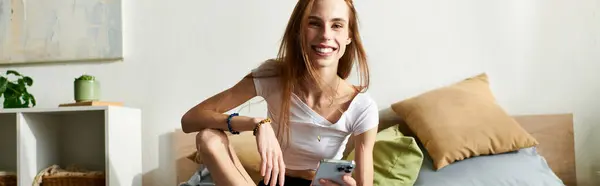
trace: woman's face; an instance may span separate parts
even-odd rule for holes
[[[330,67],[337,67],[339,60],[344,54],[346,47],[352,41],[349,37],[349,8],[344,0],[315,0],[312,10],[309,14],[308,25],[305,29],[305,37],[309,48],[305,49],[309,56],[311,61],[317,68]]]

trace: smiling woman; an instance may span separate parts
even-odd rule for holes
[[[315,6],[308,18],[308,28],[306,32],[306,39],[308,43],[313,51],[308,53],[312,53],[311,60],[315,60],[317,64],[315,65],[325,66],[339,62],[337,60],[343,56],[345,50],[345,46],[351,43],[351,39],[349,36],[349,29],[345,29],[348,24],[348,8],[345,6],[335,6],[332,1],[317,1]],[[326,27],[329,29],[322,29]]]
[[[325,159],[341,159],[350,136],[354,135],[356,169],[353,177],[346,173],[341,179],[346,183],[334,183],[329,180],[320,180],[312,185],[373,185],[373,169],[372,154],[379,117],[377,105],[366,91],[369,85],[369,72],[366,57],[359,34],[356,12],[352,0],[299,0],[292,14],[283,37],[278,57],[272,60],[268,60],[232,87],[213,96],[190,109],[182,118],[182,128],[185,133],[198,132],[196,141],[199,155],[210,172],[216,185],[253,185],[251,178],[241,165],[224,131],[228,131],[235,136],[241,131],[252,131],[256,137],[259,153],[261,157],[261,185],[310,185],[320,160]],[[268,116],[264,118],[241,116],[237,113],[223,114],[257,96],[264,98],[268,105]],[[360,85],[356,86],[346,81],[356,62],[359,70]]]

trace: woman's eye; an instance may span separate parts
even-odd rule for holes
[[[339,24],[334,24],[333,27],[336,28],[343,28],[343,25]]]
[[[321,25],[317,22],[312,21],[314,22],[309,22],[309,25],[312,26],[317,27]]]

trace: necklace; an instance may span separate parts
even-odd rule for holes
[[[321,140],[321,127],[323,126],[318,125],[316,126],[318,131],[317,134],[317,141],[320,142]],[[312,114],[313,113],[309,113],[303,110],[304,113],[308,115],[310,116],[308,117],[310,117],[313,124],[317,124],[319,122],[316,122]],[[316,110],[315,113],[317,113]],[[308,108],[308,105],[307,106]]]
[[[335,123],[333,123],[328,120],[327,119],[327,117],[331,115],[331,113],[325,116],[326,117],[320,116],[321,118],[318,123],[317,121],[313,116],[313,114],[321,115],[319,113],[307,105],[305,104],[312,112],[310,113],[304,110],[302,111],[306,114],[311,118],[311,121],[315,124],[319,124],[315,127],[317,127],[317,141],[320,142],[321,142],[322,136],[321,129],[326,126],[320,126],[322,125],[326,125],[321,123],[323,123],[323,121],[328,121],[327,122],[332,124],[328,125],[327,126],[327,127],[331,127],[337,124],[337,122]],[[336,109],[332,112],[336,112],[340,110]],[[341,115],[339,119],[341,119],[342,116]]]
[[[308,107],[307,101],[303,101],[298,95],[297,98],[299,98],[299,101],[303,102],[304,105],[314,113],[306,113],[308,112],[303,110],[303,112],[308,115],[309,115],[311,119],[314,124],[317,124],[313,115],[314,114],[320,115],[317,111],[309,106]],[[323,126],[320,126],[321,122],[319,122],[319,125],[315,127],[317,127],[317,141],[320,142],[321,142],[322,137],[321,132],[321,130]],[[339,78],[336,83],[337,84],[335,89],[336,95],[341,81]],[[327,114],[326,117],[321,116],[322,119],[328,121],[327,118],[330,114]],[[337,123],[332,123],[332,124],[327,127],[330,127],[336,124]],[[333,102],[329,105],[333,106],[334,104],[333,105],[334,100],[331,101]]]

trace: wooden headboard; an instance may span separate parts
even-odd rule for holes
[[[194,173],[200,166],[186,157],[188,156],[196,151],[195,142],[195,133],[189,134],[184,133],[181,129],[178,129],[174,132],[173,139],[174,137],[172,147],[174,148],[175,152],[176,183],[177,186],[179,183],[188,181]]]
[[[573,121],[573,114],[555,114],[553,115],[532,115],[516,116],[515,118],[531,135],[537,139],[540,143],[536,149],[546,160],[551,168],[558,177],[562,179],[565,185],[570,186],[576,186],[577,184],[576,175],[574,142]]]
[[[549,114],[545,115],[531,115],[513,116],[517,121],[540,142],[537,150],[541,155],[545,157],[550,167],[567,186],[576,186],[575,157],[574,146],[573,123],[573,118],[572,114]],[[187,156],[195,151],[195,134],[185,134],[180,130],[176,130],[174,136],[174,142],[173,147],[175,147],[177,183],[185,182],[191,177],[198,167],[195,163],[187,159]]]

